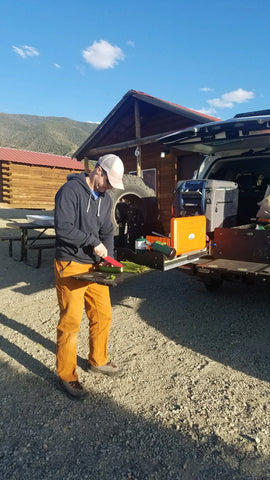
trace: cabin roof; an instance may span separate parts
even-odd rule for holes
[[[54,167],[71,169],[78,170],[82,170],[82,164],[75,159],[73,159],[70,157],[44,153],[28,151],[4,147],[0,147],[0,161],[6,161],[16,163],[21,163],[30,165],[34,165]]]
[[[141,144],[152,142],[157,142],[160,137],[166,134],[198,124],[219,120],[218,119],[164,100],[158,98],[136,90],[129,90],[118,103],[77,150],[72,157],[82,161],[84,158],[97,159],[100,153],[105,153],[105,148],[112,146],[111,152],[126,148],[133,148],[137,141],[139,140]],[[138,133],[138,124],[136,127],[135,114],[136,105],[138,107],[139,113],[139,136]]]

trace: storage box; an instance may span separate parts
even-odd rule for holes
[[[215,228],[224,227],[234,227],[237,223],[238,201],[238,186],[235,182],[216,180],[189,180],[181,183],[176,196],[180,196],[178,200],[176,197],[176,216],[180,215],[182,216],[205,215],[207,220],[206,227],[207,232],[213,232]]]
[[[270,259],[270,230],[256,230],[254,224],[252,227],[246,228],[217,228],[214,233],[214,240],[215,244],[214,251],[214,257],[235,260],[251,262],[269,263]]]
[[[167,237],[163,237],[155,236],[146,235],[146,240],[151,243],[154,243],[155,241],[159,241],[168,245],[169,246],[171,246],[171,239]],[[150,249],[150,246],[149,246],[146,248]]]
[[[206,218],[204,215],[198,216],[185,217],[171,218],[171,247],[175,248],[176,252],[176,255],[181,255],[181,254],[203,249],[206,245]]]

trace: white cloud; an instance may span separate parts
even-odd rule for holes
[[[38,56],[39,54],[39,52],[33,47],[25,45],[23,48],[24,48],[27,56]]]
[[[208,92],[213,91],[213,88],[207,87],[203,87],[199,89],[201,90],[199,91]]]
[[[125,56],[121,48],[117,46],[112,45],[106,41],[101,40],[98,42],[96,41],[90,46],[82,52],[83,57],[87,63],[88,63],[94,68],[98,70],[113,68],[119,61],[124,60]]]
[[[203,114],[211,116],[216,116],[216,112],[215,108],[201,108],[203,109],[199,109],[195,110]]]
[[[208,104],[213,107],[218,108],[231,108],[233,107],[233,103],[234,102],[226,100],[223,96],[220,98],[214,98],[207,101]]]
[[[59,64],[55,63],[54,62],[54,67],[57,69],[61,69],[62,68]]]
[[[243,103],[253,98],[254,98],[254,92],[250,91],[243,90],[242,88],[238,88],[240,89],[234,91],[223,94],[220,98],[214,98],[207,101],[207,103],[211,106],[209,107],[218,108],[233,108],[235,103]]]
[[[39,53],[34,47],[26,45],[18,47],[16,46],[12,46],[12,47],[15,52],[16,53],[23,58],[31,57],[40,55],[39,54]]]
[[[131,40],[130,40],[126,42],[128,43],[127,44],[132,47],[135,47],[135,42]]]
[[[23,58],[26,58],[26,54],[25,53],[21,48],[14,46],[12,47],[15,52]]]

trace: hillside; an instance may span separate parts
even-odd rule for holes
[[[47,117],[31,115],[17,114],[12,114],[0,113],[0,146],[25,150],[69,156],[71,156],[96,128],[98,123],[81,122],[62,117]]]

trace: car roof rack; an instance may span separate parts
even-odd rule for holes
[[[262,110],[249,112],[237,114],[233,117],[235,118],[239,118],[248,117],[257,116],[270,115],[270,109],[265,109],[267,110]]]

